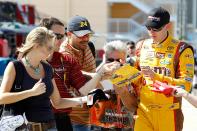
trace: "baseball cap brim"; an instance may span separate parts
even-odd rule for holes
[[[91,30],[81,30],[79,31],[73,31],[73,32],[76,36],[81,37],[88,34],[92,34],[95,33]]]
[[[157,29],[161,28],[163,25],[162,25],[157,22],[151,21],[152,20],[147,20],[145,24],[146,27],[149,27]]]

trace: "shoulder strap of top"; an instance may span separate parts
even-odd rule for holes
[[[21,91],[22,90],[22,86],[21,86],[23,81],[24,75],[24,66],[23,66],[21,61],[17,60],[14,60],[13,63],[15,68],[16,74],[14,83],[12,89],[12,91]]]

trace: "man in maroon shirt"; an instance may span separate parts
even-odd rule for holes
[[[54,47],[55,47],[54,50],[53,56],[50,57],[48,61],[52,66],[54,69],[54,76],[58,89],[60,93],[60,96],[65,98],[72,97],[72,93],[73,92],[69,91],[70,87],[71,86],[77,89],[78,89],[84,85],[86,81],[86,79],[82,74],[78,65],[70,56],[66,55],[62,55],[62,54],[57,51],[59,51],[59,47],[61,44],[64,38],[65,30],[64,25],[62,22],[55,18],[43,18],[40,22],[40,26],[43,26],[53,31],[56,36],[57,40]],[[56,126],[58,130],[59,131],[63,131],[66,129],[70,131],[73,131],[72,126],[69,115],[68,114],[71,110],[71,108],[67,109],[62,109],[58,110],[54,108],[55,117],[56,121]]]

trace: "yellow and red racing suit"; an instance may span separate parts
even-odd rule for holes
[[[152,39],[145,39],[141,47],[140,54],[138,64],[140,69],[146,68],[150,68],[156,73],[154,80],[156,80],[167,83],[170,85],[176,85],[180,86],[186,90],[190,92],[193,77],[194,73],[194,56],[193,52],[192,47],[187,44],[174,39],[169,35],[162,43],[158,44],[153,43]],[[151,91],[152,86],[153,82],[149,77],[145,77],[146,85],[141,88],[139,98],[140,98],[140,102],[138,106],[137,113],[134,130],[137,131],[181,131],[183,124],[183,115],[181,109],[181,98],[177,98],[172,96],[168,97],[163,94]]]

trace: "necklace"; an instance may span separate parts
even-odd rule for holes
[[[40,64],[36,67],[34,67],[34,66],[30,64],[29,60],[25,57],[25,61],[27,65],[28,66],[33,70],[35,75],[40,75],[40,70],[39,66]]]

